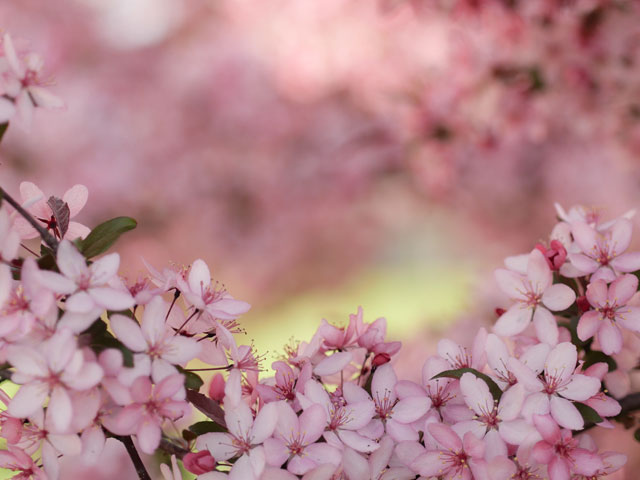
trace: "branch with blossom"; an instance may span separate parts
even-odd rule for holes
[[[15,479],[60,479],[61,462],[71,458],[97,463],[108,438],[122,441],[140,479],[152,478],[139,454],[170,453],[172,466],[160,465],[165,480],[182,479],[180,465],[203,480],[234,479],[276,480],[315,479],[382,480],[423,478],[485,480],[548,478],[555,480],[602,478],[624,466],[625,455],[599,450],[585,429],[612,427],[612,419],[634,427],[639,395],[631,391],[629,376],[638,363],[640,314],[637,298],[640,252],[629,252],[632,230],[628,215],[606,222],[581,208],[557,209],[559,220],[546,243],[537,244],[529,253],[507,258],[503,269],[496,270],[497,284],[509,299],[491,333],[482,327],[469,347],[444,339],[438,343],[437,354],[425,359],[420,383],[403,379],[392,363],[402,345],[386,339],[387,321],[383,317],[366,323],[361,307],[342,328],[323,321],[311,339],[286,348],[284,358],[272,364],[273,376],[265,376],[260,354],[250,345],[237,344],[238,319],[251,308],[213,280],[208,266],[201,258],[182,268],[149,269],[147,277],[133,284],[119,275],[120,256],[108,252],[119,237],[137,225],[130,217],[116,217],[90,230],[69,221],[84,205],[89,194],[83,186],[72,187],[62,198],[51,196],[48,201],[33,183],[21,184],[22,203],[4,190],[0,214],[0,377],[20,386],[12,398],[0,389],[0,434],[8,445],[0,454],[0,467],[15,471]],[[22,240],[33,237],[34,229],[44,243],[38,252],[20,248]],[[217,371],[206,389],[200,371]],[[197,359],[207,367],[191,368],[189,363]],[[207,418],[194,421],[194,408]]]

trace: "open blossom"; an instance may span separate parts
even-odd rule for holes
[[[278,422],[273,437],[268,438],[263,442],[267,464],[278,468],[288,460],[287,471],[297,475],[302,475],[321,464],[328,463],[339,465],[342,456],[338,449],[326,443],[316,443],[323,433],[326,425],[326,413],[321,405],[313,405],[307,409],[298,417],[292,408],[285,402],[277,402],[278,416]]]
[[[84,257],[70,241],[62,240],[58,246],[57,261],[61,274],[49,271],[41,271],[42,283],[56,293],[69,295],[65,302],[65,310],[75,313],[87,315],[89,325],[103,310],[120,311],[133,307],[134,303],[133,298],[128,291],[113,288],[108,284],[117,274],[120,258],[117,253],[108,254],[96,260],[88,267]]]
[[[207,449],[217,461],[224,461],[234,457],[238,457],[229,475],[230,479],[247,480],[258,479],[262,473],[264,466],[264,453],[261,444],[273,434],[278,418],[278,412],[277,403],[268,403],[262,407],[255,417],[249,406],[241,400],[240,385],[240,372],[235,370],[226,384],[229,395],[225,396],[225,420],[229,433],[212,432],[199,436],[196,443],[198,449]]]
[[[526,275],[504,269],[496,270],[495,275],[500,289],[504,292],[515,302],[499,319],[493,329],[500,336],[513,336],[522,332],[530,325],[532,318],[538,339],[554,346],[558,340],[558,330],[557,323],[551,311],[560,311],[569,307],[575,300],[575,294],[573,290],[564,284],[552,284],[552,273],[543,254],[535,248],[529,255]]]
[[[378,443],[356,432],[369,424],[375,413],[375,405],[373,401],[368,399],[352,403],[348,403],[343,399],[337,396],[331,398],[323,386],[314,380],[310,380],[305,384],[304,395],[298,394],[302,408],[306,409],[312,405],[321,405],[325,410],[327,421],[327,430],[324,434],[325,439],[329,444],[341,449],[346,445],[359,452],[372,452],[378,448]]]
[[[427,428],[429,433],[437,443],[437,449],[425,452],[416,458],[411,465],[412,469],[421,475],[428,477],[441,477],[447,480],[459,479],[466,480],[486,478],[486,463],[484,459],[485,443],[470,432],[465,433],[462,439],[446,424],[432,423]]]
[[[112,328],[116,336],[133,352],[146,354],[151,358],[152,363],[163,362],[167,364],[183,365],[197,356],[200,350],[200,343],[194,338],[187,337],[177,334],[165,324],[165,318],[169,307],[161,297],[154,297],[146,306],[142,315],[142,320],[141,324],[130,318],[123,315],[113,314],[110,319]]]
[[[188,414],[191,410],[189,404],[185,402],[184,377],[178,373],[166,377],[153,386],[149,377],[138,377],[131,386],[131,398],[133,402],[122,409],[108,424],[108,428],[116,434],[125,435],[136,434],[141,450],[148,454],[152,454],[160,443],[162,432],[162,423],[167,419],[174,421]]]
[[[34,461],[31,456],[26,453],[20,448],[8,445],[7,450],[0,450],[0,468],[6,469],[15,472],[21,472],[11,477],[16,480],[26,480],[30,479],[37,480],[49,480],[46,474]]]
[[[532,429],[524,419],[519,418],[519,414],[525,399],[525,388],[519,384],[514,385],[503,393],[499,402],[495,402],[485,381],[470,373],[464,373],[460,380],[460,387],[466,403],[475,413],[474,419],[456,424],[454,428],[458,433],[469,431],[482,440],[486,436],[488,447],[495,454],[507,454],[507,444],[520,445],[528,435],[532,433]]]
[[[76,341],[69,329],[61,329],[38,348],[24,345],[9,346],[8,360],[16,370],[11,379],[22,386],[9,405],[9,413],[16,417],[24,418],[33,414],[43,406],[47,398],[49,398],[48,409],[52,425],[59,432],[64,432],[71,424],[73,413],[70,391],[75,390],[82,391],[93,387],[100,382],[103,372],[98,363],[85,361],[82,351],[77,349]]]
[[[49,198],[32,182],[22,182],[20,186],[20,192],[23,204],[28,212],[46,229],[57,238],[66,238],[70,240],[86,237],[90,231],[89,228],[77,222],[69,221],[67,231],[63,232],[51,207],[48,203]],[[88,190],[84,185],[76,184],[64,193],[62,200],[69,208],[69,219],[74,218],[86,204],[88,197]],[[38,232],[21,216],[14,219],[14,227],[22,239],[35,238],[39,236]]]
[[[534,415],[533,419],[536,427],[544,439],[534,445],[533,456],[538,462],[548,465],[549,480],[570,480],[572,474],[577,474],[589,477],[605,467],[602,461],[596,454],[578,446],[578,440],[573,438],[571,432],[567,430],[561,430],[553,419],[548,415]]]
[[[180,276],[177,277],[177,285],[188,301],[192,304],[194,308],[206,314],[215,319],[231,320],[248,311],[250,307],[248,303],[235,299],[223,288],[220,289],[213,285],[209,269],[205,262],[200,259],[196,259],[192,264],[186,281]]]
[[[586,298],[594,309],[583,314],[578,322],[577,332],[580,339],[585,341],[595,335],[604,353],[609,355],[621,352],[623,341],[620,326],[632,331],[640,333],[640,308],[626,305],[638,289],[638,279],[635,275],[627,274],[616,278],[608,288],[605,281],[600,279],[591,282],[587,287]]]
[[[640,252],[625,253],[630,244],[632,231],[632,225],[629,219],[619,218],[608,230],[601,232],[583,222],[576,222],[572,224],[572,231],[576,244],[581,248],[581,253],[573,253],[569,255],[571,263],[584,275],[593,274],[591,280],[603,279],[609,282],[615,280],[619,273],[633,272],[640,269]]]
[[[524,409],[531,408],[534,413],[543,414],[549,413],[558,424],[568,429],[579,430],[584,427],[584,421],[578,410],[571,401],[585,401],[597,393],[600,388],[600,382],[597,378],[591,377],[575,372],[577,365],[577,351],[576,346],[568,342],[563,342],[554,347],[545,358],[541,351],[536,364],[526,365],[516,358],[510,358],[510,367],[519,381],[530,392],[534,392],[526,399]],[[540,360],[544,360],[544,372],[542,378],[537,378],[542,370]]]
[[[398,398],[396,391],[397,377],[391,364],[387,363],[378,368],[373,375],[371,386],[371,396],[362,388],[352,383],[345,383],[343,387],[345,401],[350,403],[365,402],[372,399],[375,407],[375,418],[368,427],[371,431],[379,431],[379,438],[385,431],[397,441],[410,440],[417,440],[417,432],[408,425],[419,419],[428,412],[432,404],[431,399],[424,394],[408,395],[402,399]]]

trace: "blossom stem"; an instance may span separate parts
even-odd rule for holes
[[[146,468],[139,455],[131,437],[132,436],[113,436],[117,439],[122,442],[126,449],[135,467],[137,473],[140,480],[151,480],[150,476],[146,469]]]
[[[165,317],[165,323],[168,319],[170,314],[178,298],[180,297],[181,293],[177,288],[175,288],[174,295],[171,303]]]
[[[4,189],[0,187],[0,197],[14,207],[17,212],[28,221],[31,225],[39,234],[45,243],[55,252],[57,249],[59,241],[53,236],[30,215],[26,210],[7,193]]]

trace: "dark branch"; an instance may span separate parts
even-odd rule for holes
[[[140,480],[151,480],[151,478],[137,451],[132,439],[131,436],[121,436],[113,435],[113,437],[117,439],[123,443],[135,467],[138,476]]]
[[[29,214],[25,209],[8,194],[5,190],[0,187],[0,196],[16,209],[16,211],[30,223],[36,230],[47,245],[55,252],[59,243],[55,237],[53,236]]]
[[[178,445],[172,442],[165,438],[162,438],[160,444],[160,448],[166,452],[177,457],[177,458],[182,459],[186,454],[191,452],[189,450]]]

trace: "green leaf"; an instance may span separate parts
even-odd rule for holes
[[[91,258],[101,254],[108,250],[123,233],[133,229],[137,226],[137,222],[133,219],[129,217],[116,217],[101,224],[94,228],[85,239],[79,242],[79,247],[82,254],[87,258]]]
[[[639,428],[634,431],[634,437],[636,441],[640,442],[640,428]]]
[[[597,412],[591,407],[583,403],[577,402],[573,402],[575,406],[583,417],[585,424],[591,423],[592,424],[596,424],[602,422],[603,420]]]
[[[193,372],[187,370],[177,365],[178,371],[185,376],[185,387],[194,390],[199,391],[200,388],[204,383],[200,376]]]
[[[188,427],[189,431],[193,432],[197,436],[204,435],[202,434],[213,432],[227,432],[226,428],[214,422],[210,421],[200,421]]]
[[[1,141],[5,133],[8,128],[9,124],[8,122],[5,122],[0,124],[0,141]]]
[[[444,371],[432,377],[432,379],[441,378],[443,377],[460,379],[464,373],[472,373],[477,377],[483,380],[487,385],[495,401],[499,401],[503,392],[500,388],[489,376],[478,371],[472,368],[459,368],[461,369],[450,370]]]

